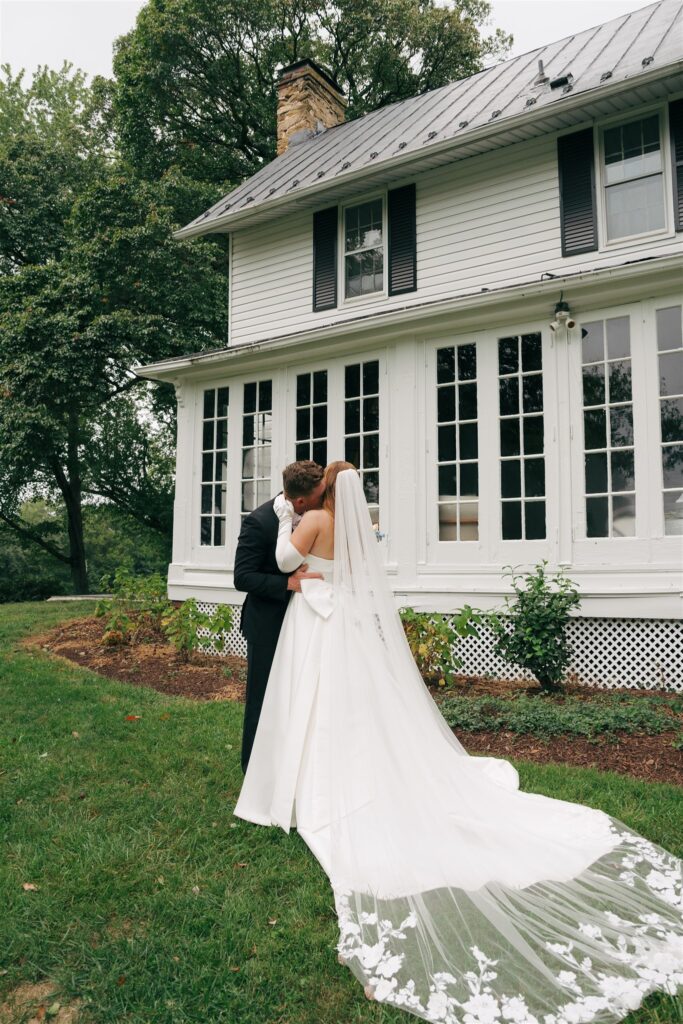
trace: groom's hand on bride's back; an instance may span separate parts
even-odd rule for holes
[[[308,572],[308,567],[307,563],[303,563],[297,570],[288,577],[287,590],[301,593],[301,579],[324,579],[320,573],[312,572]]]

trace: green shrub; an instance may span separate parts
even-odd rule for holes
[[[447,697],[440,703],[440,709],[448,724],[464,731],[505,731],[547,738],[559,735],[571,735],[592,739],[599,736],[615,736],[623,733],[652,735],[676,729],[678,721],[658,703],[645,698],[616,699],[612,696],[587,700],[577,697],[564,697],[562,701],[542,700],[522,694],[509,698],[485,696],[479,698],[463,697]]]
[[[112,599],[104,599],[97,603],[96,616],[107,617],[103,641],[108,644],[132,642],[140,642],[144,639],[163,639],[162,620],[172,606],[167,596],[166,579],[159,573],[136,576],[126,567],[118,567],[113,576],[102,576],[101,585],[104,590],[111,589]]]
[[[182,660],[187,661],[192,651],[204,648],[212,644],[221,651],[225,645],[224,632],[229,632],[232,625],[232,610],[229,606],[220,604],[212,614],[201,612],[195,599],[191,598],[176,607],[171,607],[162,620],[162,624],[165,634],[174,646]],[[200,630],[209,632],[200,636]]]
[[[567,637],[567,629],[570,619],[570,611],[580,605],[580,599],[575,586],[562,569],[553,574],[546,573],[547,560],[536,565],[533,571],[525,575],[515,571],[513,567],[506,567],[503,575],[511,577],[515,598],[505,597],[505,612],[496,611],[488,613],[487,622],[495,636],[495,652],[507,662],[530,670],[545,691],[559,690],[572,654]]]
[[[482,621],[481,615],[466,604],[456,615],[418,612],[410,608],[401,608],[400,613],[404,630],[412,653],[421,674],[425,680],[434,681],[443,686],[450,684],[454,675],[462,664],[456,653],[456,648],[459,640],[467,636],[478,636],[477,627]]]
[[[200,612],[194,597],[176,606],[168,599],[166,581],[159,573],[136,577],[127,567],[119,567],[113,577],[103,577],[101,583],[103,589],[111,589],[113,596],[98,603],[96,610],[97,616],[107,616],[103,641],[107,645],[142,642],[146,640],[170,641],[182,659],[187,661],[192,651],[204,648],[212,644],[221,651],[225,645],[224,633],[230,631],[232,624],[232,608],[220,604],[212,614]]]

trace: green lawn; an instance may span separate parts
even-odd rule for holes
[[[197,703],[107,680],[59,660],[18,650],[18,638],[89,611],[89,606],[66,604],[0,605],[0,824],[3,855],[0,859],[0,990],[0,1000],[22,982],[50,979],[60,990],[57,1000],[84,1000],[78,1024],[355,1024],[413,1020],[402,1012],[367,1002],[358,983],[336,961],[337,922],[327,879],[299,837],[237,821],[231,815],[241,784],[239,753],[242,707],[228,703]],[[680,790],[593,771],[518,763],[523,788],[600,807],[678,855],[683,855]],[[628,1019],[629,1024],[682,1024],[683,1001],[656,995]],[[26,881],[39,887],[37,891],[23,891]]]

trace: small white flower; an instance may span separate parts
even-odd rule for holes
[[[497,1000],[492,996],[488,994],[480,994],[472,997],[466,1002],[462,1004],[462,1009],[468,1012],[464,1019],[464,1024],[494,1024],[501,1017],[501,1010]]]
[[[566,1004],[560,1008],[563,1020],[571,1024],[585,1024],[591,1020],[594,1015],[581,1001],[576,1003]]]
[[[598,984],[604,996],[625,1006],[630,1010],[637,1009],[643,999],[643,994],[636,982],[630,979],[617,977],[603,977]]]
[[[653,870],[647,875],[645,880],[650,887],[657,889],[670,889],[673,885],[673,878],[661,872]]]
[[[374,988],[373,991],[374,998],[378,1001],[382,1001],[387,999],[391,995],[397,984],[395,977],[389,981],[385,979],[381,979]]]
[[[624,923],[629,923],[624,921],[616,914],[610,911],[605,911],[605,916],[611,925],[618,926]]]
[[[581,989],[576,982],[576,973],[569,971],[560,971],[558,975],[558,981],[564,986],[569,987],[575,991],[580,993]]]
[[[502,1014],[504,1019],[512,1021],[516,1024],[538,1024],[537,1020],[529,1011],[523,998],[521,997],[513,997],[509,998],[503,997],[503,1005]]]
[[[441,991],[431,993],[427,1006],[427,1011],[430,1020],[441,1021],[445,1019],[449,1009],[449,1001],[445,992]]]
[[[360,922],[363,924],[372,925],[377,924],[377,914],[373,913],[361,912],[360,917]]]
[[[367,969],[372,969],[380,962],[384,949],[384,944],[380,942],[372,946],[363,944],[360,957],[362,965]]]
[[[590,938],[602,938],[602,932],[600,928],[594,925],[582,923],[578,925],[580,932]]]
[[[573,947],[573,943],[563,944],[546,942],[546,948],[560,956],[566,956],[570,954]]]
[[[399,971],[403,960],[403,954],[399,954],[391,957],[383,961],[376,966],[375,971],[376,974],[386,978],[391,977]]]

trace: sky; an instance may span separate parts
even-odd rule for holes
[[[28,84],[34,71],[40,63],[59,69],[65,59],[91,76],[98,74],[111,76],[112,49],[115,38],[133,28],[137,14],[145,0],[0,0],[0,63],[9,63],[15,75],[21,67],[26,69],[24,85]],[[653,0],[492,0],[492,27],[501,27],[515,36],[513,57],[555,40],[649,5]]]

